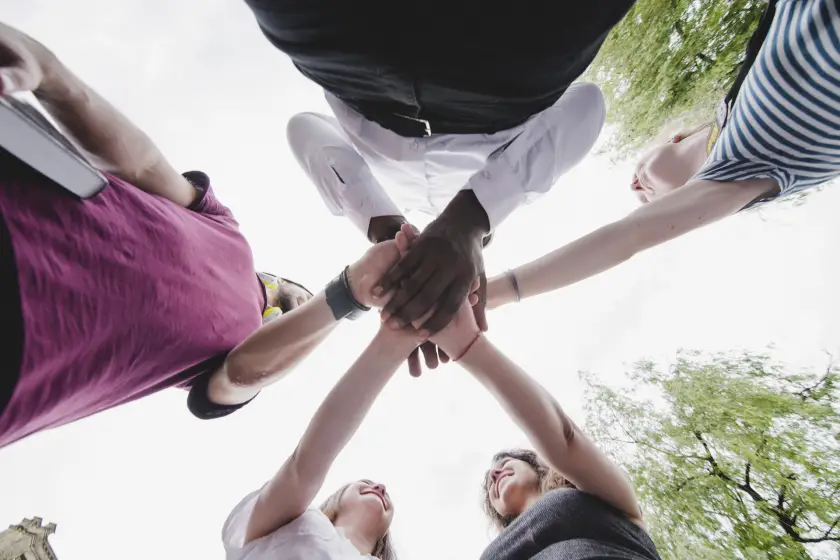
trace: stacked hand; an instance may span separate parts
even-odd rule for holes
[[[468,297],[464,299],[452,318],[443,329],[431,335],[423,326],[432,315],[433,311],[429,311],[425,316],[419,318],[412,324],[408,324],[400,328],[385,321],[386,313],[383,309],[383,319],[382,330],[398,340],[407,340],[417,344],[431,344],[434,350],[435,344],[439,347],[443,362],[448,362],[450,355],[457,359],[481,332],[477,324],[473,308],[479,301],[478,291],[479,287],[479,279],[475,278],[470,288]],[[404,225],[394,240],[400,255],[405,255],[411,246],[416,240],[418,235],[415,229],[408,225]],[[419,375],[419,367],[417,373],[412,370],[412,375]]]
[[[361,258],[349,268],[348,275],[353,295],[358,302],[366,306],[382,308],[393,298],[394,292],[375,295],[375,289],[385,274],[395,266],[406,253],[418,235],[413,226],[404,223],[401,231],[396,239],[381,242],[371,246]],[[420,353],[422,351],[428,369],[434,369],[441,363],[449,362],[449,355],[423,336],[418,333],[424,324],[419,320],[409,325],[404,334],[417,339],[417,344],[408,356],[409,373],[416,377],[421,374]],[[478,282],[474,281],[470,289],[472,303],[478,303]],[[428,312],[421,320],[426,320],[431,316]]]
[[[474,280],[480,278],[479,301],[474,310],[478,324],[484,330],[488,329],[484,312],[486,289],[482,251],[488,227],[486,214],[472,191],[465,190],[456,195],[441,215],[413,240],[409,249],[401,258],[382,278],[377,287],[380,294],[390,296],[382,317],[397,329],[412,323],[416,328],[423,318],[422,328],[432,333],[439,331],[449,323],[471,291]]]

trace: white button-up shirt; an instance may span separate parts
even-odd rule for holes
[[[572,85],[556,103],[517,127],[491,134],[434,134],[421,138],[403,137],[368,120],[329,93],[325,95],[335,117],[309,113],[295,115],[289,122],[288,137],[292,150],[333,214],[346,216],[366,235],[371,217],[397,215],[414,210],[437,216],[461,189],[472,189],[486,212],[492,231],[518,207],[547,192],[561,175],[578,163],[591,150],[605,122],[605,103],[600,89],[592,83],[577,83]]]

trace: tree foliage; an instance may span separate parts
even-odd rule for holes
[[[647,142],[669,122],[678,119],[690,119],[698,123],[711,120],[716,105],[724,96],[737,74],[745,53],[747,43],[765,7],[764,0],[638,0],[628,14],[613,30],[585,75],[586,79],[596,82],[602,87],[608,104],[608,121],[616,127],[610,148],[621,154],[626,154]]]
[[[810,558],[816,543],[835,548],[840,541],[840,412],[837,405],[840,394],[840,369],[833,365],[818,373],[794,373],[765,355],[746,353],[706,357],[694,352],[680,352],[674,365],[665,371],[649,361],[637,364],[631,373],[633,390],[617,389],[603,384],[590,374],[582,374],[588,393],[588,428],[600,445],[626,465],[663,558],[698,558],[791,559]]]

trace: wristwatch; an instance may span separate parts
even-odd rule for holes
[[[348,265],[341,273],[327,285],[325,292],[327,302],[336,320],[346,319],[355,320],[365,312],[370,310],[370,307],[364,305],[357,301],[353,295],[349,282],[348,275],[349,267]]]

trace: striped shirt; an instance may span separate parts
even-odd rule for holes
[[[731,116],[703,167],[694,178],[721,181],[736,181],[754,178],[771,178],[778,184],[781,196],[787,196],[830,180],[840,175],[840,0],[779,0],[775,16],[766,38],[733,106]]]

